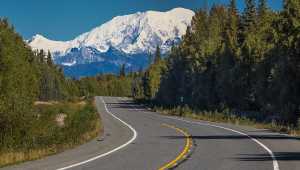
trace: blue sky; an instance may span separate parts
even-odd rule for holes
[[[86,32],[95,27],[100,25],[118,15],[122,15],[134,13],[139,11],[154,10],[165,11],[177,7],[182,7],[195,10],[200,8],[205,4],[203,0],[104,0],[28,0],[1,0],[0,9],[0,17],[7,17],[21,35],[27,39],[38,33],[55,40],[69,40],[74,38],[80,34]],[[276,10],[281,9],[282,4],[281,0],[268,0],[271,7]],[[227,4],[229,0],[208,0],[209,4],[218,3],[222,3]],[[243,9],[243,0],[237,0],[239,9]]]

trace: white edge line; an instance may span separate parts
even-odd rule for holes
[[[260,146],[267,151],[272,158],[273,162],[273,169],[276,170],[280,170],[279,165],[273,152],[265,145],[258,140],[245,133],[232,129],[220,126],[207,123],[203,123],[199,122],[190,121],[178,118],[166,116],[163,116],[170,119],[173,119],[183,121],[188,123],[197,124],[208,126],[214,127],[222,129],[236,133],[240,134],[241,135],[247,136],[247,137],[256,143]]]
[[[118,120],[129,128],[133,133],[133,135],[131,139],[125,143],[120,146],[117,147],[107,152],[102,154],[89,159],[75,164],[69,165],[69,166],[57,169],[58,170],[64,170],[79,166],[93,161],[100,158],[104,157],[117,151],[123,148],[124,148],[130,144],[136,139],[138,134],[136,130],[130,125],[116,116],[108,110],[105,101],[104,102],[103,97],[101,97],[101,99],[104,105],[106,112],[110,114],[113,117]]]

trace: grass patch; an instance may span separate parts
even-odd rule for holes
[[[34,118],[32,122],[28,122],[28,129],[26,129],[26,135],[21,136],[16,134],[9,136],[8,134],[0,147],[0,167],[22,162],[41,158],[50,155],[61,152],[67,149],[73,148],[90,140],[98,136],[99,133],[102,132],[102,126],[100,122],[100,118],[94,105],[93,101],[84,100],[86,101],[60,102],[35,102],[35,113],[33,114]]]
[[[188,108],[189,107],[179,108],[181,107],[173,108],[167,108],[152,106],[153,111],[157,111],[165,115],[180,116],[180,112],[182,117],[191,118],[196,120],[200,120],[219,123],[227,123],[231,124],[249,126],[254,127],[260,129],[268,129],[274,132],[285,133],[294,136],[300,136],[300,128],[297,128],[284,125],[281,125],[274,122],[269,123],[267,122],[259,122],[249,118],[235,115],[230,113],[230,111],[226,110],[222,112],[214,111],[194,111]]]

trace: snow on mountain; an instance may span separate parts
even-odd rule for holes
[[[155,52],[156,46],[160,46],[162,53],[165,53],[169,51],[172,45],[180,42],[181,38],[185,33],[188,26],[190,25],[194,12],[188,9],[180,8],[176,8],[166,12],[151,11],[143,12],[139,12],[134,14],[122,16],[118,16],[100,26],[93,29],[89,32],[83,34],[70,41],[56,41],[50,40],[40,35],[35,35],[28,43],[34,50],[41,49],[51,52],[55,63],[66,67],[73,67],[77,69],[75,71],[70,68],[66,69],[68,73],[75,74],[87,73],[87,70],[78,71],[79,68],[84,69],[90,68],[82,65],[94,63],[95,74],[100,70],[95,66],[100,66],[106,69],[101,70],[106,73],[110,70],[117,70],[120,64],[125,63],[134,69],[145,67],[149,62],[146,54]]]
[[[135,54],[138,53],[151,51],[152,53],[156,46],[156,45],[160,45],[163,51],[167,51],[170,47],[167,42],[180,38],[184,35],[187,27],[190,23],[193,16],[194,16],[194,12],[190,10],[182,8],[176,8],[166,12],[149,11],[141,13],[141,12],[129,15],[115,17],[110,21],[100,26],[95,28],[89,32],[85,33],[70,41],[56,41],[50,40],[40,35],[36,35],[29,41],[29,45],[34,49],[43,49],[52,53],[56,53],[63,56],[73,48],[92,47],[96,49],[100,52],[107,52],[110,47],[113,47],[125,53]]]
[[[70,66],[68,67],[75,65],[76,63],[76,61],[71,61],[73,62],[62,62],[61,65],[66,66]]]

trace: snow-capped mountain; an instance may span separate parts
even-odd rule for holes
[[[133,69],[147,66],[147,54],[155,52],[156,46],[159,46],[164,54],[170,50],[171,46],[179,42],[181,38],[185,33],[188,25],[190,25],[194,12],[190,10],[182,8],[176,8],[166,12],[150,11],[137,13],[129,15],[115,17],[110,21],[85,33],[70,41],[56,41],[50,40],[40,35],[35,35],[32,39],[28,41],[29,45],[34,49],[41,49],[52,52],[54,63],[68,67],[73,67],[86,64],[90,64],[101,63],[101,66],[105,65],[114,65],[117,67],[124,63]],[[103,70],[103,72],[110,72],[108,68],[107,70]]]

